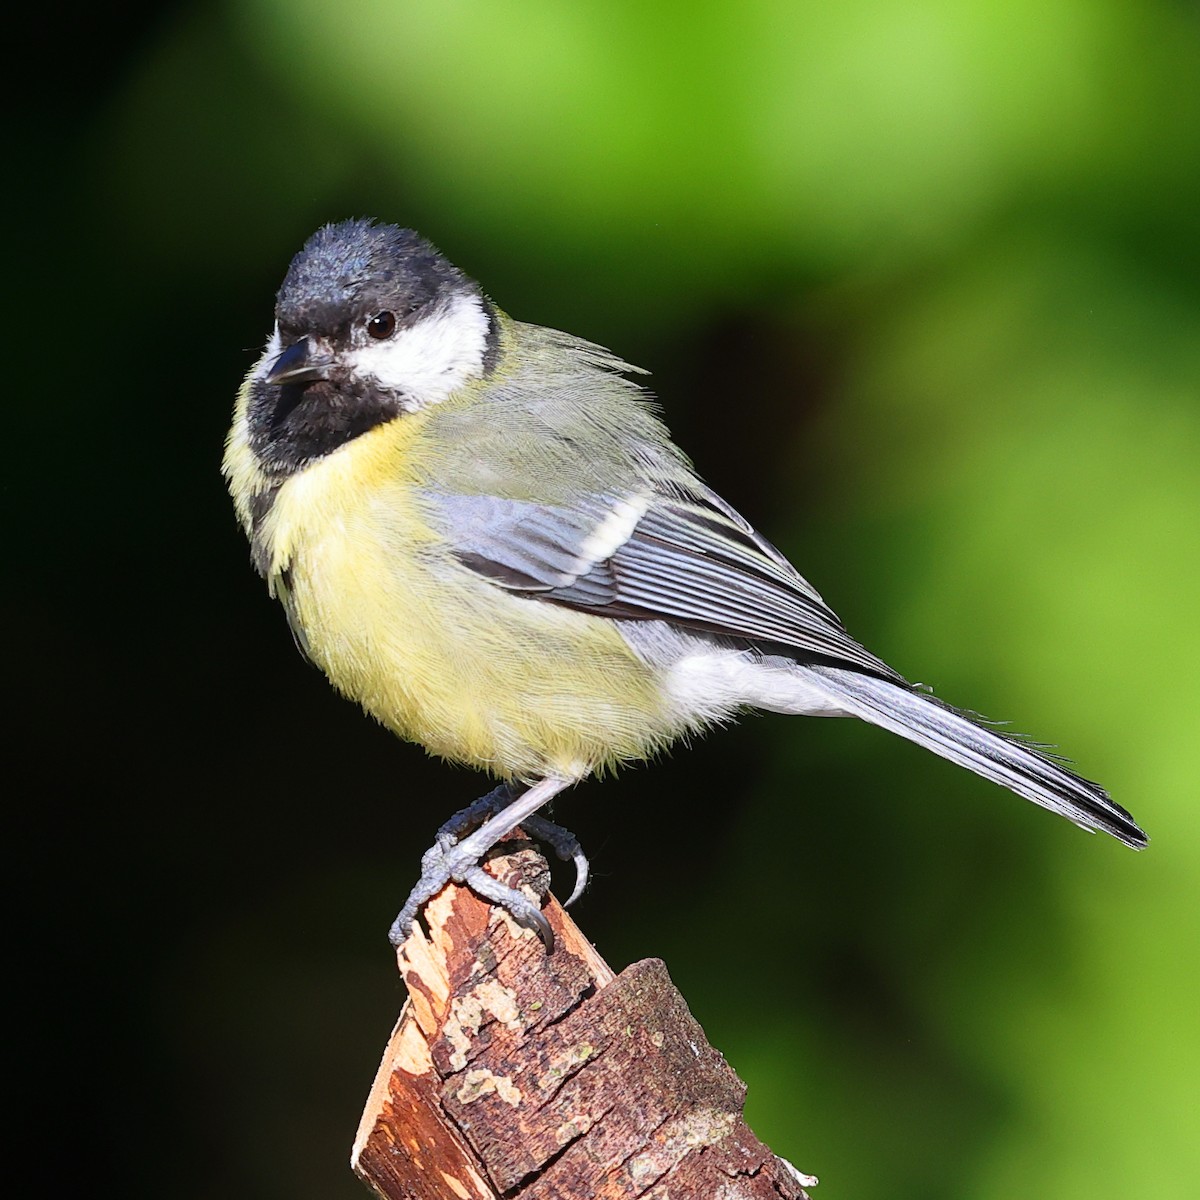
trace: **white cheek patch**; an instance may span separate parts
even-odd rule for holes
[[[443,401],[459,387],[482,374],[491,320],[479,296],[464,295],[455,297],[448,303],[387,340],[371,344],[351,351],[344,360],[354,375],[402,395],[414,409]]]

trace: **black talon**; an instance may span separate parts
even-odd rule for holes
[[[538,910],[530,915],[530,925],[526,927],[532,928],[539,938],[547,956],[553,955],[556,942],[552,927],[544,915]]]

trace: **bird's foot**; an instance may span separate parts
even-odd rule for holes
[[[575,835],[565,828],[541,816],[531,816],[522,821],[521,826],[531,837],[550,847],[562,862],[574,861],[576,873],[575,885],[569,898],[564,902],[563,907],[568,908],[577,901],[585,889],[589,876],[589,861]]]
[[[422,874],[389,932],[389,939],[397,948],[406,940],[422,907],[450,882],[465,885],[481,897],[504,909],[521,925],[537,933],[548,953],[553,950],[554,940],[551,928],[536,902],[487,873],[480,864],[484,853],[520,825],[533,837],[548,844],[563,861],[573,860],[576,868],[576,885],[567,904],[573,903],[583,891],[588,877],[588,861],[575,837],[569,831],[534,813],[570,781],[543,779],[523,793],[508,784],[501,785],[451,817],[438,830],[434,844],[422,857]]]
[[[531,837],[550,847],[561,861],[575,863],[576,877],[574,889],[563,907],[570,907],[584,892],[589,876],[589,862],[576,837],[570,831],[540,815],[531,815],[522,820],[520,827]],[[505,783],[462,809],[440,827],[436,836],[436,843],[448,850],[491,817],[503,811],[522,794],[514,785]]]
[[[450,848],[476,829],[488,819],[507,808],[521,793],[511,784],[505,783],[498,786],[484,796],[480,797],[450,817],[437,831],[434,844]]]
[[[554,935],[537,902],[523,892],[500,881],[485,870],[471,851],[464,852],[460,846],[445,847],[437,843],[423,855],[421,876],[389,931],[389,940],[397,949],[407,939],[422,908],[449,883],[453,882],[466,886],[478,896],[503,909],[519,924],[536,932],[549,954],[554,948]]]

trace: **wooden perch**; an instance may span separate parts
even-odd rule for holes
[[[616,977],[552,897],[543,906],[558,943],[549,957],[537,937],[463,888],[449,886],[425,909],[431,936],[417,930],[399,951],[399,964],[409,995],[370,1092],[353,1151],[352,1168],[378,1195],[389,1200],[562,1200],[591,1197],[627,1200],[803,1200],[816,1179],[802,1175],[755,1138],[741,1117],[746,1086],[710,1045],[658,959],[635,963]],[[550,873],[538,853],[521,841],[487,868],[506,882],[545,897]]]

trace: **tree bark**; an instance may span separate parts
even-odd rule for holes
[[[552,897],[543,907],[557,939],[549,956],[536,936],[462,887],[449,886],[425,908],[430,932],[414,931],[397,956],[409,994],[371,1090],[353,1151],[352,1168],[378,1195],[389,1200],[542,1200],[590,1197],[630,1200],[803,1200],[816,1180],[798,1172],[761,1143],[741,1119],[746,1087],[707,1040],[659,960],[639,961],[615,976]],[[488,868],[507,882],[545,896],[549,869],[528,843],[512,844]]]

